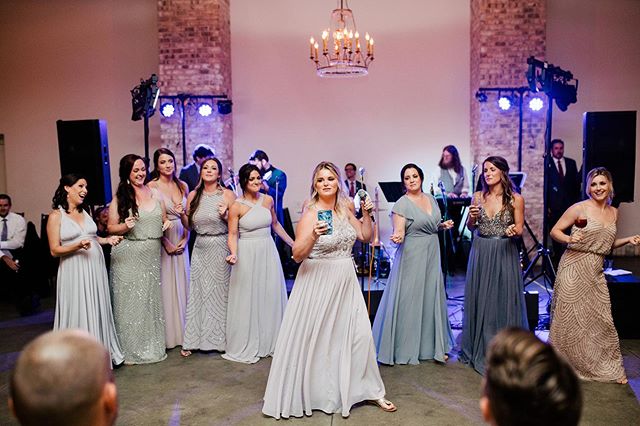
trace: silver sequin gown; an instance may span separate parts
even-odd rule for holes
[[[526,310],[519,256],[515,241],[505,235],[506,228],[514,223],[513,214],[507,209],[503,209],[492,218],[487,216],[486,211],[482,208],[468,263],[464,299],[464,311],[461,349],[459,357],[460,361],[470,364],[480,375],[485,373],[485,354],[489,343],[499,330],[511,326],[527,329]]]
[[[128,232],[122,242],[113,248],[111,255],[111,284],[113,295],[113,305],[116,330],[127,364],[138,364],[158,362],[166,359],[164,323],[160,276],[160,259],[162,228],[162,212],[160,203],[156,202],[154,208],[149,212],[139,209],[139,217],[133,229]]]
[[[379,371],[371,328],[366,307],[351,258],[351,252],[357,233],[347,220],[333,214],[333,234],[319,236],[310,255],[301,265],[288,304],[277,341],[264,398],[263,413],[276,418],[300,417],[312,414],[312,410],[321,410],[327,413],[340,413],[347,418],[353,405],[364,400],[375,400],[385,396],[385,389]]]
[[[218,212],[218,206],[223,200],[223,194],[207,194],[203,192],[197,209],[193,216],[193,228],[192,232],[196,232],[197,236],[192,255],[190,290],[188,301],[185,333],[183,349],[192,349],[224,351],[226,344],[226,327],[227,305],[231,267],[226,261],[229,251],[227,243],[228,233],[227,222],[221,218]]]

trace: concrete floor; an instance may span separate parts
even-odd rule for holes
[[[238,424],[245,425],[276,424],[275,420],[261,415],[262,398],[271,362],[266,358],[251,366],[222,360],[219,353],[196,353],[188,358],[182,358],[176,349],[169,351],[167,360],[154,365],[126,366],[115,371],[119,395],[120,409],[118,425],[217,425]],[[397,413],[385,413],[373,406],[363,405],[354,407],[349,418],[316,412],[312,416],[288,421],[298,424],[426,425],[470,425],[483,423],[478,409],[481,376],[452,357],[445,366],[427,362],[414,366],[380,367],[387,391],[387,395],[398,407]],[[625,340],[621,342],[625,365],[630,384],[624,385],[583,382],[585,400],[582,425],[623,425],[640,424],[640,407],[637,396],[640,392],[640,340]],[[19,318],[11,306],[0,304],[0,400],[7,400],[7,379],[22,346],[31,339],[51,328],[53,316],[53,298],[43,300],[43,312],[30,317]],[[456,325],[461,318],[460,302],[450,301],[449,308],[452,324]],[[464,276],[458,275],[448,284],[451,297],[460,294]],[[16,424],[9,414],[6,404],[0,404],[0,425]],[[543,339],[547,335],[543,331],[538,333]]]

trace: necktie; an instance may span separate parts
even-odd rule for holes
[[[2,220],[3,222],[2,229],[0,235],[0,241],[7,241],[8,239],[8,233],[7,218],[3,218]]]
[[[352,181],[350,181],[349,195],[350,197],[354,197],[355,195],[355,183]]]
[[[558,171],[561,183],[562,181],[563,183],[564,177],[565,177],[564,172],[561,161],[559,159],[558,161]]]

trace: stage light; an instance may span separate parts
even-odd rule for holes
[[[475,94],[475,96],[476,100],[482,103],[487,102],[487,100],[488,98],[486,93],[481,91],[477,91]]]
[[[529,101],[529,108],[533,111],[538,111],[542,109],[544,105],[544,103],[541,98],[535,97]]]
[[[498,106],[499,106],[501,110],[506,111],[510,109],[512,103],[509,97],[503,96],[501,96],[498,101]]]
[[[173,104],[169,103],[163,103],[160,110],[162,115],[163,116],[167,118],[171,117],[174,113],[175,112],[175,108]]]
[[[224,115],[230,114],[232,111],[232,101],[230,100],[224,99],[226,100],[221,100],[217,101],[217,109],[219,114]]]
[[[207,103],[202,103],[198,108],[198,110],[199,114],[203,117],[207,117],[211,115],[213,111],[211,105]]]

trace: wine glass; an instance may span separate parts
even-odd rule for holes
[[[581,229],[586,227],[587,225],[587,219],[585,215],[584,214],[580,214],[578,217],[578,218],[575,219],[574,224],[576,227]]]

